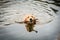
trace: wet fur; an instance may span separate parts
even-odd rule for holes
[[[28,32],[32,32],[33,31],[38,32],[35,30],[34,29],[35,26],[34,26],[36,23],[36,19],[35,18],[31,16],[30,15],[28,19],[28,17],[26,18],[25,19],[24,23],[27,25],[25,25]],[[26,20],[29,19],[31,17],[33,18],[32,23],[29,23],[31,22]]]

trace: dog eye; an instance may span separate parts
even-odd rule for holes
[[[31,17],[33,17],[32,15]]]
[[[29,18],[29,17],[30,16],[26,17]]]

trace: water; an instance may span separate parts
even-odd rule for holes
[[[56,12],[56,16],[57,16],[53,21],[44,25],[39,25],[38,23],[37,25],[36,24],[34,29],[38,31],[38,33],[35,33],[35,32],[29,32],[25,29],[25,24],[17,24],[17,23],[15,23],[12,21],[14,24],[8,25],[8,26],[0,27],[0,40],[57,40],[57,37],[60,27],[59,27],[60,25],[59,24],[60,23],[59,20],[60,20],[59,17],[60,17],[60,14],[59,15],[60,11]],[[53,5],[51,7],[55,8],[56,10],[60,10],[60,8],[56,6],[56,9],[55,6],[53,7]],[[16,11],[13,12],[15,13]],[[13,16],[14,14],[12,14]],[[50,5],[49,5],[50,6]],[[12,6],[11,7],[12,7]],[[14,8],[14,7],[13,7]],[[16,7],[15,7],[16,8]],[[1,11],[2,12],[2,11]],[[9,11],[8,12],[9,12]],[[10,12],[11,13],[11,12]],[[4,14],[3,15],[4,15]],[[10,14],[9,14],[10,15]]]

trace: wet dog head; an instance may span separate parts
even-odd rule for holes
[[[26,15],[24,20],[25,22],[34,23],[35,17],[32,15]]]

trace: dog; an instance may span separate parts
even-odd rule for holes
[[[36,20],[35,17],[32,15],[27,15],[27,16],[24,21],[25,25],[26,23],[26,28],[28,32],[36,31],[35,32],[37,33],[36,29],[35,31],[34,28],[36,26],[34,26],[36,23],[37,18]]]

